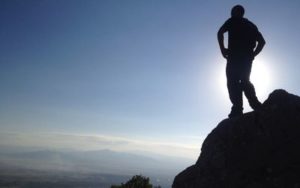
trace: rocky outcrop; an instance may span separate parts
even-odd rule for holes
[[[188,168],[176,176],[173,184],[173,188],[278,188],[300,188],[300,97],[290,94],[283,90],[275,90],[264,103],[261,111],[247,113],[238,118],[228,119],[223,120],[207,137],[202,146],[200,156],[196,164]]]

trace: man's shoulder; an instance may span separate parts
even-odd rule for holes
[[[228,18],[225,22],[225,24],[228,24],[232,22],[232,18]]]
[[[229,18],[225,21],[225,24],[229,24],[230,26],[230,24],[237,25],[245,24],[251,26],[256,27],[256,25],[248,19],[246,18],[231,18],[233,17]]]
[[[233,19],[231,18],[229,18],[224,22],[223,27],[228,29],[232,28],[233,24],[234,26]]]
[[[249,26],[250,27],[257,30],[257,26],[252,22],[248,19],[247,18],[243,18],[243,22]]]

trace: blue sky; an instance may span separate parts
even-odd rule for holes
[[[194,156],[198,155],[203,139],[220,121],[227,117],[231,106],[226,89],[225,72],[225,61],[220,54],[215,33],[229,16],[231,7],[237,4],[242,4],[246,10],[245,16],[255,23],[264,36],[267,43],[263,51],[254,62],[253,69],[254,81],[260,101],[264,101],[270,92],[277,88],[283,88],[294,94],[300,94],[299,62],[297,58],[300,52],[300,24],[297,19],[300,6],[299,1],[240,1],[230,0],[226,1],[158,0],[43,0],[1,0],[0,5],[0,87],[0,132],[10,136],[21,135],[29,140],[28,145],[38,143],[42,136],[47,134],[98,136],[113,140],[125,139],[141,145],[134,150],[143,149],[143,143],[153,143],[158,144],[148,150],[155,150],[159,144],[176,147],[177,154],[185,148],[192,148],[189,155]],[[102,144],[99,148],[116,149],[115,146]],[[251,110],[245,100],[245,111]],[[168,153],[168,149],[158,151]],[[30,135],[35,135],[33,141]],[[66,142],[72,138],[66,137]],[[125,144],[123,149],[129,146]]]

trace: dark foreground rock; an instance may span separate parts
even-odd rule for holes
[[[196,164],[188,168],[176,176],[173,184],[173,188],[300,188],[300,97],[290,94],[283,90],[275,90],[264,103],[262,109],[258,112],[250,112],[238,118],[224,120],[208,135],[203,144],[200,156]]]

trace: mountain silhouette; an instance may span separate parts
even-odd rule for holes
[[[267,100],[263,103],[262,107],[259,111],[247,113],[237,118],[227,119],[223,120],[207,137],[204,142],[201,149],[201,153],[195,165],[189,167],[176,176],[173,183],[173,188],[267,188],[293,188],[300,187],[300,97],[289,93],[284,90],[276,90],[269,95]]]

